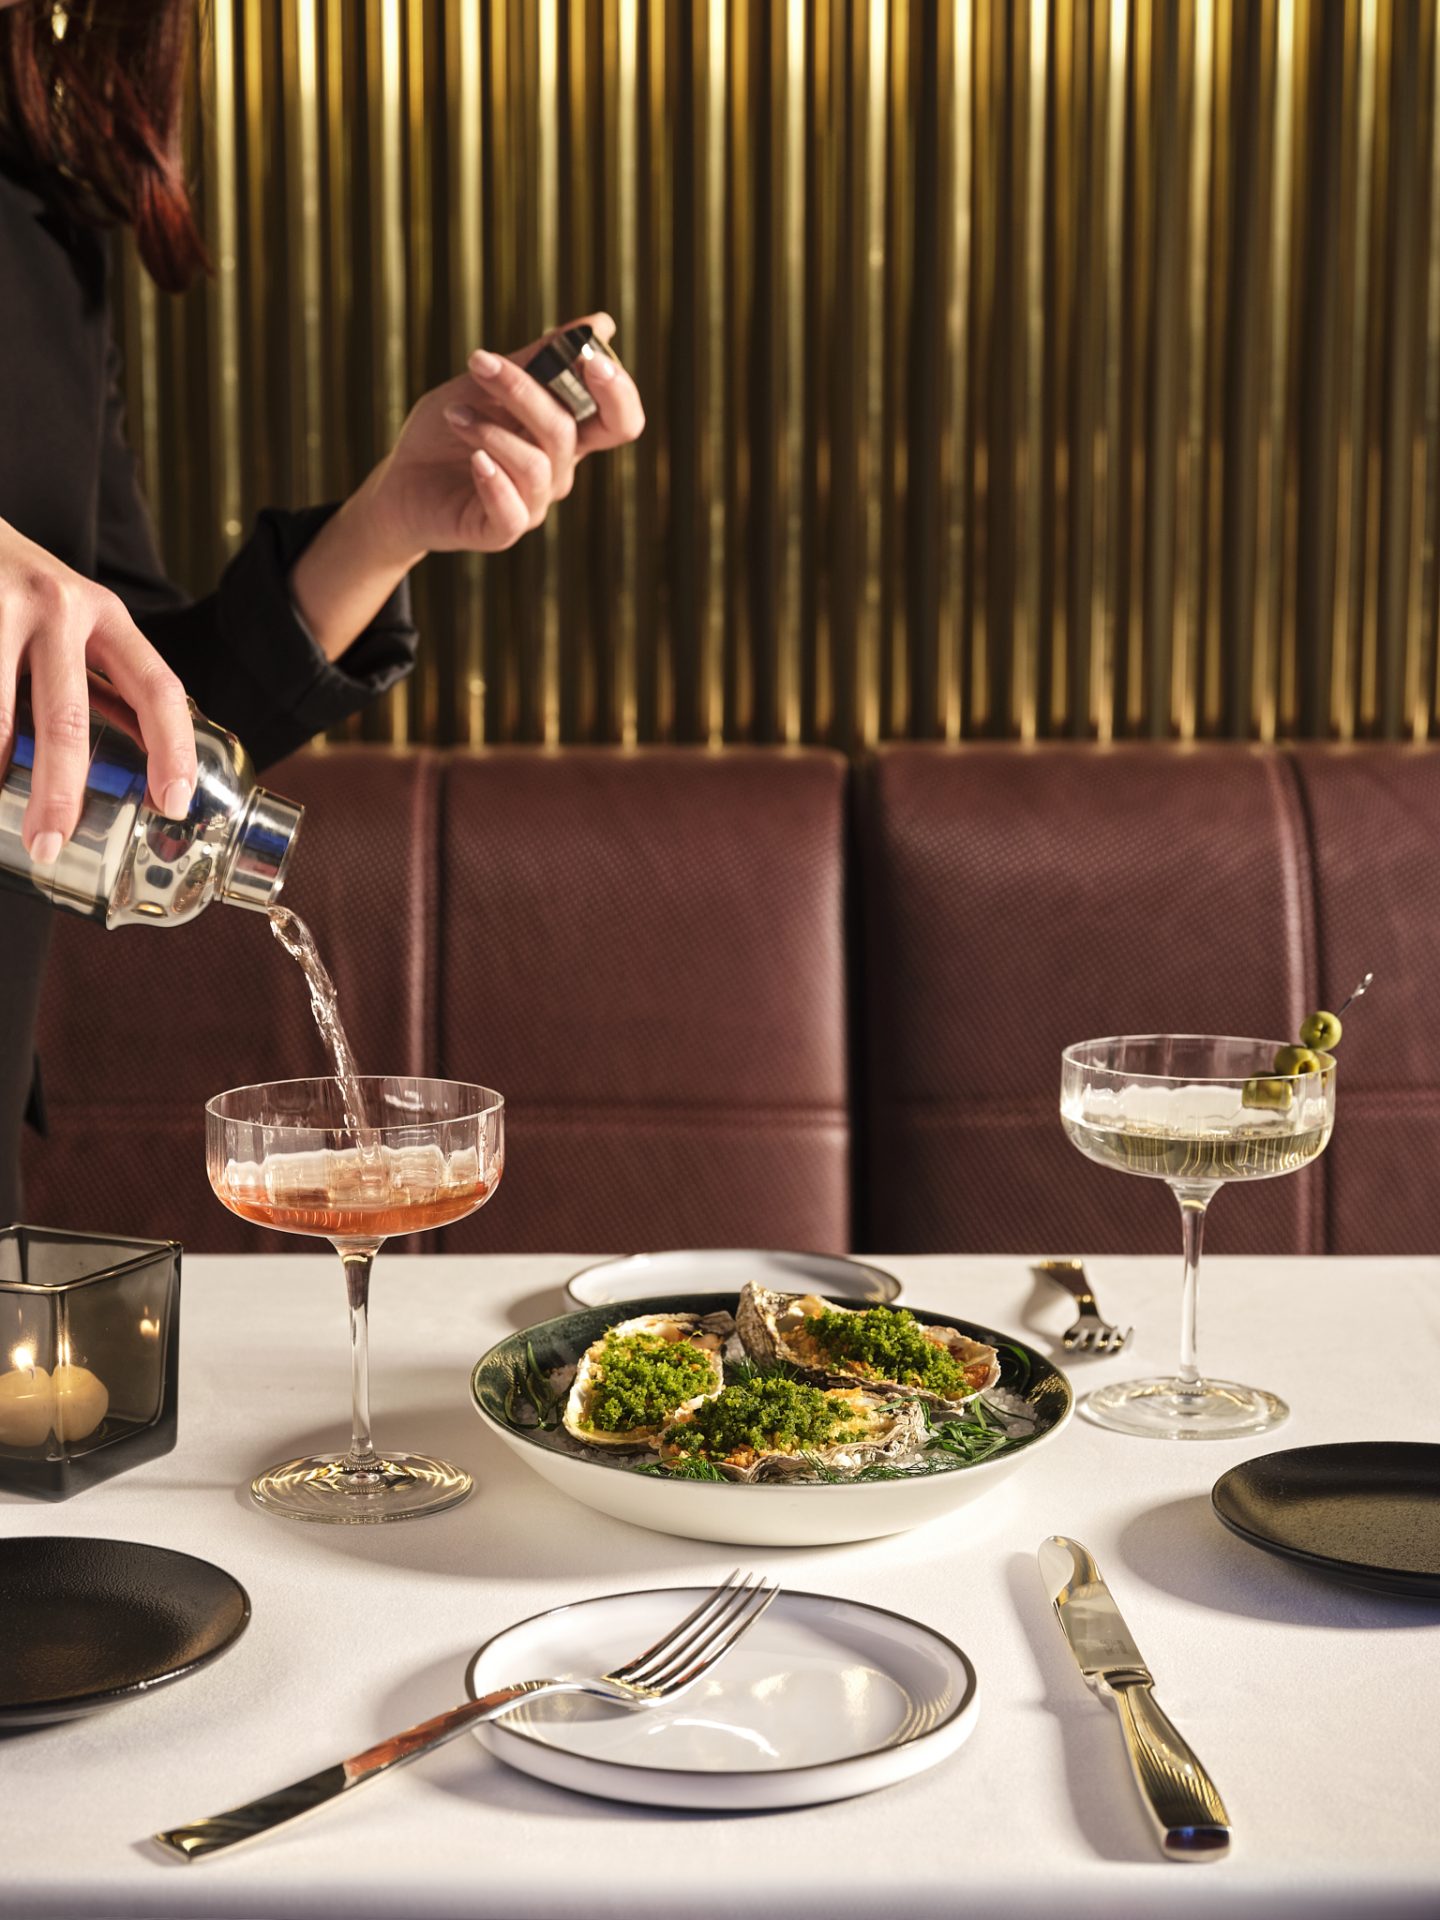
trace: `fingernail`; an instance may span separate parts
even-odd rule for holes
[[[30,853],[33,864],[43,866],[51,866],[58,860],[63,844],[62,836],[57,831],[49,830],[36,835],[30,845]]]
[[[596,352],[589,356],[588,365],[589,377],[598,379],[603,382],[612,381],[615,377],[617,369],[614,361],[604,352]]]
[[[479,377],[487,379],[495,377],[501,369],[502,362],[499,356],[485,350],[476,348],[469,357],[469,365],[473,373]]]
[[[162,798],[162,812],[166,818],[177,821],[185,819],[189,813],[193,792],[192,784],[182,778],[176,778],[165,788]]]
[[[476,451],[472,457],[475,467],[484,478],[488,479],[493,478],[497,470],[495,462],[488,453],[482,449]]]
[[[471,429],[477,424],[479,416],[474,409],[464,405],[453,404],[444,408],[444,417],[452,426],[465,430]]]

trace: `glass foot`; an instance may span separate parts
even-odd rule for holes
[[[1166,1439],[1193,1440],[1243,1438],[1283,1423],[1290,1413],[1287,1405],[1271,1393],[1230,1382],[1204,1379],[1190,1385],[1172,1376],[1116,1384],[1095,1390],[1080,1401],[1079,1412],[1095,1424],[1125,1434]]]
[[[363,1472],[348,1471],[344,1453],[300,1458],[270,1468],[251,1483],[251,1497],[259,1507],[293,1519],[335,1524],[371,1524],[412,1518],[446,1509],[465,1499],[472,1490],[472,1477],[458,1468],[428,1456],[398,1453],[375,1456],[373,1467]]]

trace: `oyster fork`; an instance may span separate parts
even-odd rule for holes
[[[1121,1328],[1100,1316],[1094,1294],[1081,1262],[1073,1259],[1049,1259],[1033,1263],[1032,1272],[1057,1284],[1075,1300],[1078,1310],[1077,1319],[1062,1337],[1066,1351],[1116,1353],[1123,1347],[1133,1331],[1133,1327]]]
[[[403,1764],[438,1748],[477,1723],[498,1718],[521,1700],[551,1694],[587,1694],[629,1708],[642,1708],[681,1694],[707,1674],[763,1614],[779,1592],[777,1584],[758,1575],[741,1576],[738,1569],[653,1646],[604,1675],[531,1679],[490,1691],[389,1738],[355,1756],[241,1806],[152,1836],[167,1853],[187,1861],[202,1859],[264,1835]]]

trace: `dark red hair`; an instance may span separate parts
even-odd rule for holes
[[[54,174],[59,192],[82,217],[117,220],[135,228],[141,258],[158,285],[169,291],[181,291],[208,262],[184,177],[181,143],[181,108],[194,0],[70,0],[63,35],[56,35],[53,0],[23,0],[20,6],[0,11],[0,121],[8,144],[25,160]]]

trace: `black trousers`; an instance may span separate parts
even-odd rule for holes
[[[20,1176],[20,1144],[34,1084],[35,1028],[45,960],[55,910],[38,897],[6,890],[0,890],[0,1228],[23,1218]]]

